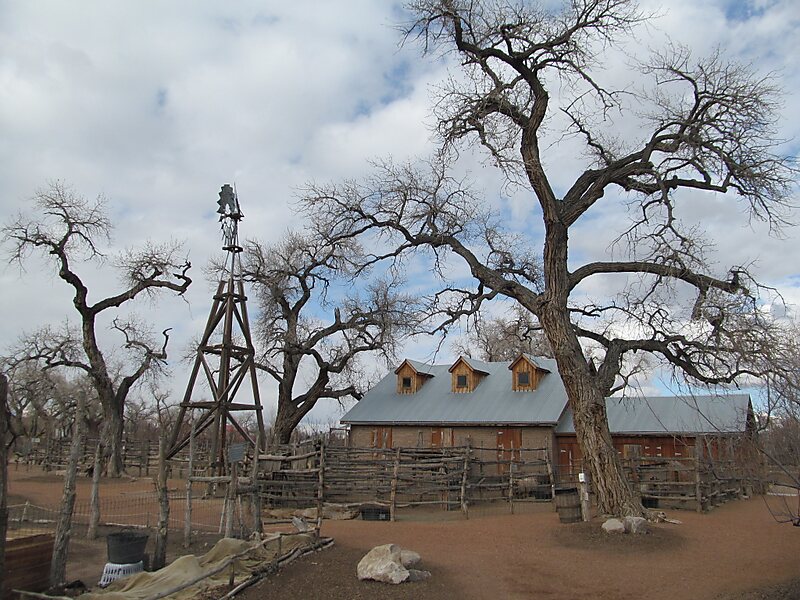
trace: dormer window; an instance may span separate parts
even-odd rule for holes
[[[396,392],[399,394],[413,394],[417,393],[427,380],[434,376],[430,366],[414,361],[406,359],[401,364],[395,371],[397,377]]]
[[[478,361],[463,357],[459,357],[459,359],[450,367],[449,371],[452,377],[451,382],[451,391],[455,393],[469,393],[474,391],[484,377],[488,376],[489,374],[484,365]]]
[[[513,391],[530,392],[535,391],[544,377],[549,371],[538,364],[535,358],[529,355],[523,353],[508,366],[512,373],[512,387]]]

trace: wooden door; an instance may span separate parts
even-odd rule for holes
[[[431,448],[441,448],[444,444],[444,433],[442,428],[432,428],[431,433]]]
[[[392,448],[392,427],[376,427],[372,433],[372,448]]]
[[[506,428],[498,430],[497,437],[498,474],[505,474],[509,469],[509,461],[519,459],[519,449],[522,444],[522,431],[518,428]]]

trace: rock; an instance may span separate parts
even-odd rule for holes
[[[624,527],[625,533],[636,534],[644,534],[648,533],[649,529],[647,521],[645,518],[636,516],[628,516],[624,518]]]
[[[428,571],[423,570],[409,569],[409,577],[406,581],[413,582],[422,581],[429,578],[432,574]]]
[[[417,553],[413,551],[409,550],[402,550],[401,548],[400,559],[401,563],[404,567],[408,568],[413,566],[419,563],[422,557]]]
[[[616,518],[610,518],[603,523],[602,528],[606,533],[620,534],[624,534],[626,530],[624,523],[620,520]]]
[[[412,574],[401,563],[401,548],[394,544],[385,544],[374,548],[367,553],[357,565],[357,575],[360,580],[368,579],[387,583],[398,584],[408,580]]]
[[[408,581],[413,582],[425,580],[430,577],[431,573],[427,571],[407,568],[420,562],[421,558],[419,554],[409,550],[405,550],[394,544],[385,544],[374,548],[362,558],[357,567],[358,578],[362,580],[367,579],[388,583],[396,584]]]

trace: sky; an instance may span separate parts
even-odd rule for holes
[[[203,277],[203,266],[221,247],[215,208],[220,185],[235,182],[243,208],[242,236],[274,242],[287,230],[303,227],[295,209],[298,190],[309,181],[326,182],[367,175],[371,158],[390,156],[403,161],[432,152],[431,89],[459,66],[454,56],[422,56],[416,43],[401,45],[397,25],[409,18],[399,4],[374,0],[284,2],[146,1],[87,1],[76,3],[50,1],[0,0],[0,218],[4,223],[29,207],[33,193],[53,179],[67,182],[82,196],[105,196],[115,229],[108,255],[150,240],[180,240],[193,264],[194,283],[183,300],[163,295],[157,304],[139,303],[133,309],[151,321],[155,330],[172,327],[171,356],[178,357],[201,331],[211,303],[211,284]],[[608,52],[606,70],[610,79],[630,77],[629,57],[673,38],[702,54],[720,46],[726,56],[750,63],[761,73],[772,72],[785,91],[779,134],[787,154],[797,155],[800,132],[800,70],[795,45],[800,36],[798,0],[713,1],[675,0],[665,3],[645,1],[642,8],[657,16],[623,52]],[[751,264],[761,280],[779,289],[791,305],[800,305],[800,250],[795,229],[786,230],[782,239],[769,237],[761,223],[748,223],[741,206],[721,207],[711,201],[689,206],[687,211],[716,243],[715,255],[721,264]],[[22,271],[16,264],[0,264],[0,354],[25,332],[72,318],[69,289],[46,260],[31,256]],[[513,228],[536,237],[542,226],[530,195],[518,190],[504,194],[494,171],[467,153],[461,166]],[[594,258],[608,256],[610,242],[624,211],[618,203],[607,203],[572,236],[574,256]],[[567,185],[581,170],[581,157],[568,142],[549,145],[545,158],[557,185]],[[95,299],[118,288],[119,283],[108,265],[81,265]],[[425,360],[433,345],[427,340],[410,342],[401,355]],[[189,368],[173,357],[171,385],[180,396]],[[310,417],[323,423],[340,414],[336,404],[322,404]],[[264,378],[261,388],[266,404],[274,403],[275,385]],[[113,344],[113,335],[103,332],[103,343]],[[603,294],[602,279],[590,293]],[[436,360],[449,360],[446,347]]]

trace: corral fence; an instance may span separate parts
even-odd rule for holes
[[[552,500],[557,486],[575,486],[583,465],[577,460],[565,468],[552,464],[549,448],[483,448],[466,446],[433,448],[356,448],[330,443],[327,437],[274,448],[256,458],[250,452],[238,466],[238,475],[203,477],[207,449],[197,442],[191,476],[180,489],[169,489],[170,530],[183,530],[185,535],[202,533],[246,536],[266,524],[285,522],[290,516],[274,517],[262,509],[310,509],[314,519],[328,505],[343,505],[356,509],[372,506],[384,509],[389,519],[405,508],[422,507],[462,512],[505,509],[511,512]],[[684,508],[706,511],[731,499],[764,492],[769,475],[760,464],[707,457],[638,457],[621,459],[627,477],[641,495],[646,506],[653,508]],[[136,492],[104,499],[101,485],[100,525],[150,528],[155,527],[159,508],[156,492]],[[58,498],[50,505],[20,504],[9,507],[9,528],[53,529],[58,513]],[[135,466],[141,466],[143,475],[157,475],[156,457],[150,458],[156,446],[126,445]],[[89,501],[80,500],[75,505],[74,521],[77,532],[88,526],[92,514]],[[174,475],[189,477],[189,460],[180,455],[170,463]],[[93,440],[85,444],[84,465],[92,465]],[[51,459],[60,452],[49,448],[50,458],[41,468],[56,468],[58,462]]]
[[[71,440],[67,438],[58,439],[34,438],[25,440],[17,445],[14,451],[14,464],[16,469],[38,466],[47,471],[61,471],[67,469]],[[158,442],[147,440],[125,440],[122,447],[123,463],[125,471],[129,474],[141,477],[155,475],[158,470]],[[79,470],[85,472],[91,468],[94,463],[95,448],[100,444],[99,438],[85,438],[82,443],[82,448],[79,460]],[[182,478],[187,475],[188,449],[184,449],[177,454],[171,466],[175,477]],[[211,445],[205,440],[196,440],[195,456],[198,465],[207,463]]]
[[[270,455],[262,456],[257,483],[260,499],[264,506],[283,507],[312,506],[316,503],[372,503],[388,507],[392,514],[397,508],[427,505],[466,512],[471,507],[506,501],[512,513],[516,504],[552,500],[555,487],[577,485],[578,475],[583,469],[582,461],[575,461],[567,468],[552,465],[549,448],[529,448],[507,449],[464,447],[427,448],[372,448],[330,447],[318,442],[300,449],[285,447],[272,450]],[[767,482],[762,464],[746,459],[728,459],[703,454],[693,457],[644,457],[622,458],[623,468],[629,481],[641,495],[645,506],[653,508],[682,508],[706,511],[729,500],[765,492]],[[591,482],[587,473],[588,487],[591,494]]]
[[[552,497],[552,479],[551,466],[546,448],[522,448],[505,451],[467,447],[419,448],[369,448],[333,447],[318,443],[302,452],[293,454],[289,448],[273,449],[270,455],[261,455],[257,489],[262,505],[269,507],[304,507],[327,503],[384,506],[394,515],[396,509],[417,506],[433,506],[448,510],[461,510],[466,514],[470,507],[500,501],[507,502],[513,512],[515,503],[550,501]]]
[[[140,528],[148,529],[157,526],[159,506],[155,492],[144,492],[132,494],[128,497],[101,498],[100,525],[110,527]],[[58,503],[52,504],[26,502],[8,506],[8,522],[10,530],[28,529],[33,530],[54,530],[61,509]],[[194,532],[219,533],[224,497],[193,498],[191,527]],[[185,526],[185,510],[186,494],[182,492],[169,492],[170,507],[169,528],[175,530],[183,530]],[[75,504],[72,521],[74,534],[81,535],[85,534],[91,519],[91,508],[89,500],[78,500]]]
[[[764,470],[747,461],[715,459],[699,457],[641,457],[621,459],[623,468],[629,481],[641,495],[644,506],[651,508],[682,508],[704,512],[728,501],[764,492],[766,488]],[[559,471],[559,483],[568,484],[576,482],[583,465],[581,461],[575,461],[571,468]]]

